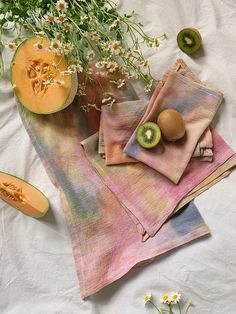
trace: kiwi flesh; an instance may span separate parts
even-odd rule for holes
[[[191,54],[195,52],[200,48],[202,41],[201,35],[197,29],[191,28],[184,28],[178,33],[177,38],[177,42],[179,47],[183,52],[187,54]]]
[[[161,133],[160,129],[156,123],[152,122],[147,122],[145,123],[140,125],[136,133],[136,138],[140,146],[141,146],[144,148],[149,148],[147,149],[154,148],[159,142],[161,137]]]

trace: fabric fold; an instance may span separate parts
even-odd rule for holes
[[[196,146],[200,138],[211,122],[223,98],[222,93],[205,87],[200,84],[177,72],[171,71],[168,75],[167,79],[154,102],[149,103],[147,110],[139,124],[149,121],[155,121],[159,112],[165,109],[175,109],[181,114],[185,123],[186,133],[183,139],[175,142],[167,142],[163,137],[161,142],[156,147],[151,150],[143,149],[138,143],[136,139],[136,130],[133,134],[124,149],[124,151],[127,155],[148,165],[168,178],[176,184],[179,182],[194,152]]]

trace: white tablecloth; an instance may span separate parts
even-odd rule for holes
[[[155,308],[145,307],[141,296],[149,291],[157,302],[161,293],[176,290],[181,292],[184,297],[193,299],[195,306],[189,313],[198,314],[209,313],[220,314],[224,313],[232,314],[236,312],[236,171],[197,198],[195,202],[211,231],[211,236],[197,241],[157,258],[152,264],[133,270],[126,276],[85,301],[80,298],[78,281],[75,271],[70,241],[65,224],[58,192],[49,179],[39,159],[21,122],[8,78],[7,73],[0,82],[0,170],[14,174],[27,180],[42,190],[50,198],[51,210],[43,219],[37,220],[26,216],[0,201],[0,314],[75,314],[82,313],[122,314],[155,313]],[[152,71],[157,77],[179,57],[183,58],[199,77],[209,85],[221,89],[225,94],[225,101],[222,105],[214,122],[218,131],[230,145],[236,149],[236,0],[122,0],[119,8],[123,11],[130,11],[134,9],[141,15],[140,19],[145,26],[145,30],[151,35],[167,33],[169,37],[156,52],[145,49],[145,55],[150,58]],[[184,54],[177,48],[176,37],[179,30],[189,26],[199,29],[203,38],[203,49],[192,58]],[[5,53],[5,59],[10,59],[10,55]],[[142,93],[137,84],[137,89],[142,97]]]

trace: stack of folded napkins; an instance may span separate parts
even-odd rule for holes
[[[226,171],[235,160],[234,153],[227,145],[215,130],[209,128],[210,124],[222,101],[223,97],[222,92],[207,87],[197,78],[182,60],[177,60],[172,70],[167,70],[159,82],[149,102],[141,100],[117,103],[113,107],[103,106],[100,123],[98,153],[91,149],[91,144],[96,142],[96,135],[87,139],[82,143],[89,159],[107,184],[118,197],[134,218],[144,241],[154,236],[161,227],[170,216],[188,202],[228,173]],[[186,129],[185,139],[174,142],[161,141],[155,148],[148,150],[140,146],[136,139],[136,132],[139,125],[148,121],[156,121],[157,114],[165,109],[174,109],[181,113]],[[96,157],[97,153],[104,154],[105,164],[101,165]]]

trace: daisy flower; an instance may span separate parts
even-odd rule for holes
[[[113,41],[111,44],[110,48],[113,53],[117,55],[119,55],[121,51],[121,45],[119,41]]]
[[[56,4],[56,6],[57,10],[62,11],[66,11],[68,7],[68,3],[64,0],[58,0]]]
[[[82,73],[83,71],[83,67],[81,65],[77,65],[76,67],[77,69],[77,73]]]
[[[40,42],[38,42],[34,44],[34,48],[39,51],[43,49],[44,48],[42,42],[38,41]]]
[[[16,48],[16,43],[14,42],[9,42],[9,43],[5,45],[5,47],[10,49],[13,50]]]
[[[72,24],[66,23],[63,25],[64,30],[67,32],[72,30],[73,28]]]
[[[146,305],[146,303],[151,301],[151,294],[147,295],[145,295],[144,294],[143,299],[145,303]]]
[[[64,51],[65,55],[67,55],[73,51],[74,49],[74,45],[73,44],[69,42],[69,43],[64,44],[63,49],[63,53]]]
[[[52,40],[50,44],[49,49],[53,51],[57,54],[60,55],[61,48],[62,46],[60,41],[56,39],[55,39],[53,40]]]
[[[108,62],[106,66],[108,70],[108,72],[112,73],[115,72],[118,67],[118,64],[116,62],[112,61],[110,62]]]
[[[55,33],[54,36],[54,38],[60,41],[61,41],[63,36],[62,37],[62,33]]]
[[[101,44],[102,50],[105,51],[109,51],[110,49],[110,43],[109,42],[105,42]]]
[[[98,62],[94,65],[98,68],[104,68],[105,64],[103,61],[100,61]]]
[[[92,31],[91,38],[92,40],[96,42],[97,42],[101,39],[100,38],[99,34],[95,31],[93,33]]]
[[[171,293],[170,302],[176,304],[180,301],[181,295],[181,294],[177,292],[173,292]]]
[[[84,24],[85,21],[88,20],[88,16],[84,15],[83,14],[80,18],[80,23],[81,25]]]
[[[161,297],[160,302],[165,304],[169,304],[170,302],[169,296],[166,294],[165,294]]]
[[[37,36],[35,37],[44,37],[45,34],[44,31],[41,31],[33,33]]]
[[[45,22],[52,23],[55,21],[55,18],[51,12],[48,12],[44,17],[44,19],[47,21]]]
[[[95,56],[95,52],[93,50],[89,50],[87,53],[87,58],[90,62],[91,61],[93,60]]]
[[[64,14],[60,14],[59,16],[55,18],[55,22],[59,23],[63,23],[65,21],[66,15]]]

